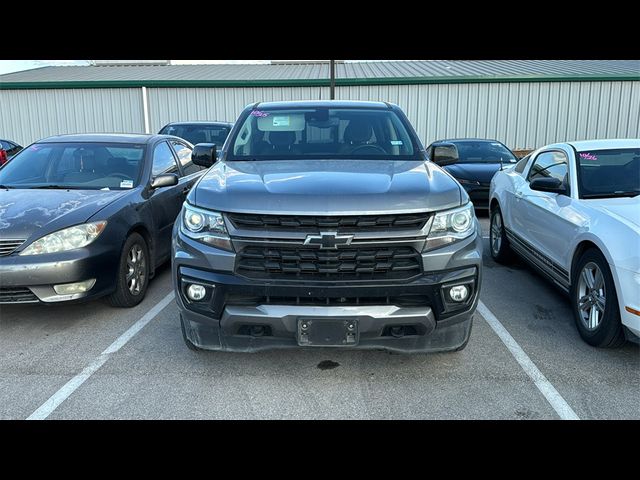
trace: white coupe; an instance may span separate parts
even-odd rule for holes
[[[598,347],[618,347],[627,339],[637,341],[640,336],[640,139],[617,139],[569,142],[549,145],[533,152],[515,165],[496,173],[490,185],[490,247],[492,258],[501,263],[508,263],[514,251],[569,294],[578,331],[585,342]]]

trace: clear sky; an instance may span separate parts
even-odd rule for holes
[[[69,65],[89,65],[89,60],[0,60],[0,75],[3,74],[54,65],[58,66]],[[215,63],[268,63],[268,60],[171,60],[172,64],[192,64]]]

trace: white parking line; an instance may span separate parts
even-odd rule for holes
[[[482,315],[489,325],[502,341],[526,373],[532,379],[536,386],[559,416],[564,420],[580,420],[577,415],[553,386],[540,371],[529,357],[490,310],[486,306],[482,301],[478,301],[477,311]]]
[[[167,295],[125,332],[97,357],[80,373],[74,377],[62,387],[34,412],[26,420],[41,420],[45,419],[63,402],[109,359],[111,355],[119,350],[159,313],[174,299],[174,293],[172,292]]]

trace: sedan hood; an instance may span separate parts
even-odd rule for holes
[[[600,211],[622,222],[636,231],[640,232],[640,196],[629,197],[594,199],[585,200],[590,207]]]
[[[45,190],[23,189],[11,189],[9,190],[0,190],[0,239],[27,239],[36,232],[40,236],[65,227],[83,223],[100,210],[127,191],[73,190]]]
[[[461,193],[457,183],[438,167],[428,162],[418,161],[352,160],[288,160],[284,161],[221,162],[209,170],[189,196],[188,202],[204,208],[227,212],[254,213],[278,213],[327,215],[432,211],[458,206],[461,202]]]
[[[494,174],[500,170],[500,163],[455,163],[444,167],[450,174],[456,178],[466,179],[467,180],[474,180],[483,183],[489,184]],[[514,164],[508,163],[503,163],[503,169]]]

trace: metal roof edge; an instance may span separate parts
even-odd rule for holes
[[[117,80],[77,81],[5,82],[0,78],[0,90],[17,89],[66,89],[77,88],[81,89],[102,88],[136,88],[143,87],[188,88],[207,87],[211,88],[274,87],[315,86],[330,86],[330,79],[268,79],[246,80]],[[336,86],[395,85],[434,84],[477,83],[570,82],[605,81],[640,81],[640,74],[614,74],[610,75],[590,74],[588,75],[551,75],[545,76],[531,75],[495,76],[489,75],[473,76],[407,77],[359,78],[336,78]]]

